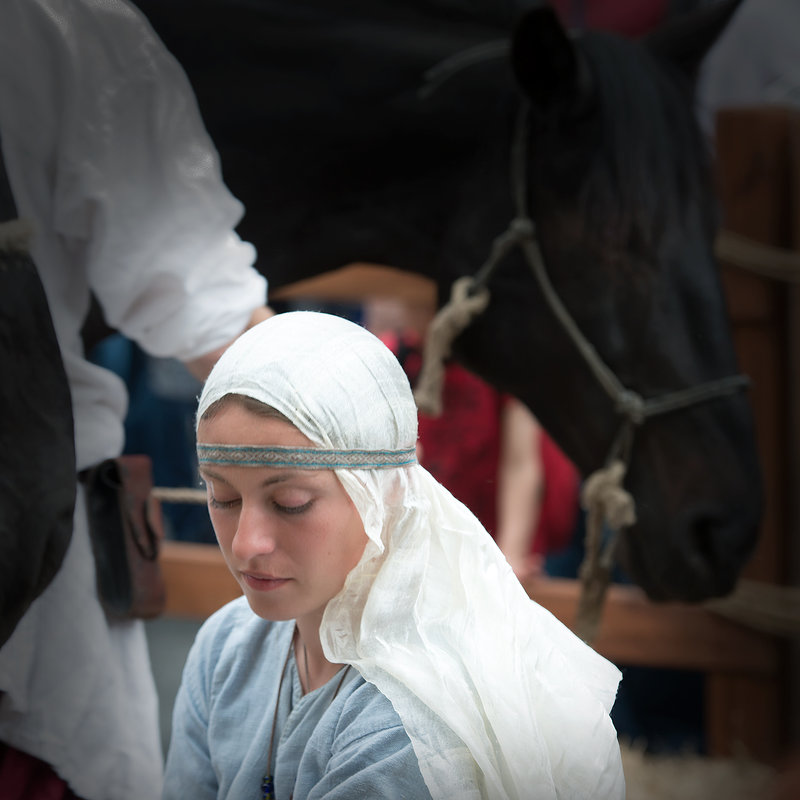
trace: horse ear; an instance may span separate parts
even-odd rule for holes
[[[741,3],[741,0],[728,0],[724,2],[716,2],[677,18],[644,37],[643,42],[652,54],[678,66],[693,80],[696,76],[703,59],[727,25]]]
[[[542,112],[576,101],[588,87],[583,84],[588,81],[588,70],[584,68],[581,58],[570,37],[562,25],[555,11],[545,3],[529,10],[519,18],[513,32],[511,46],[511,62],[517,81],[534,106]]]

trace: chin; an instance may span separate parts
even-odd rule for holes
[[[259,617],[267,621],[278,622],[292,620],[296,618],[296,614],[292,613],[288,610],[269,606],[246,594],[248,603],[252,611]]]

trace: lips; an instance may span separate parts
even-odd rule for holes
[[[244,573],[243,571],[242,576],[247,586],[257,591],[266,592],[275,590],[288,583],[290,579],[266,575],[261,575],[253,573]]]

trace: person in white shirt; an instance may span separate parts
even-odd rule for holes
[[[72,396],[78,472],[122,452],[127,396],[120,378],[86,360],[80,333],[94,293],[109,324],[153,354],[181,359],[201,378],[232,339],[267,315],[265,280],[254,267],[255,251],[234,232],[244,209],[223,184],[218,156],[205,129],[188,79],[139,11],[125,0],[6,0],[0,30],[0,142],[18,215],[33,227],[31,253],[45,289]],[[33,602],[0,652],[0,780],[21,756],[44,762],[73,795],[90,800],[152,800],[161,794],[163,766],[157,716],[157,700],[141,621],[109,622],[98,602],[83,491],[79,486],[71,542],[61,568],[47,589]]]

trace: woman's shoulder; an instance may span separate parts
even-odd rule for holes
[[[401,719],[389,699],[373,684],[363,679],[360,674],[355,679],[347,684],[342,692],[341,705],[339,709],[332,707],[332,716],[335,720],[334,728],[330,733],[340,747],[352,742],[363,742],[373,738],[377,741],[399,740],[398,744],[402,746],[408,741]]]

